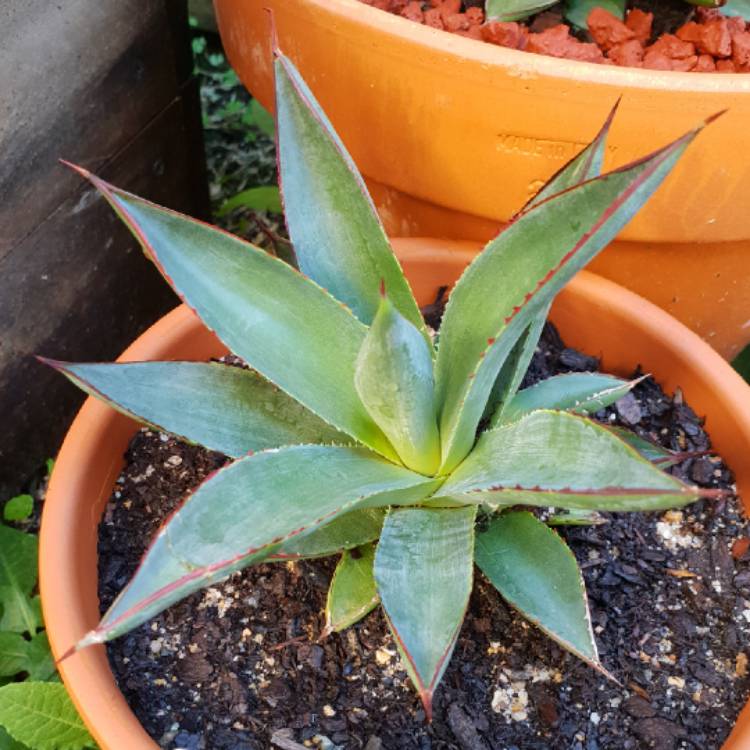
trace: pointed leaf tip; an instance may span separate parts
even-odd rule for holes
[[[62,158],[58,158],[59,163],[67,167],[78,174],[85,179],[89,179],[93,176],[88,170],[81,166]]]
[[[273,56],[277,58],[283,55],[280,48],[275,18],[275,14],[273,8],[267,6],[262,9],[268,14],[269,26],[269,33],[271,41],[271,48]]]
[[[717,112],[707,117],[699,128],[700,129],[712,123],[721,117],[730,110],[727,108],[717,111]]]
[[[47,366],[59,371],[63,369],[65,363],[61,361],[34,354],[34,358],[40,363]]]

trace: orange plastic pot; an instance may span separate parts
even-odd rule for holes
[[[639,362],[670,390],[679,386],[696,411],[707,416],[706,424],[714,443],[736,474],[738,486],[747,503],[750,493],[750,388],[715,352],[680,323],[650,303],[607,280],[582,271],[559,296],[551,313],[567,342],[590,353],[603,356],[603,369],[628,375]],[[40,581],[44,615],[53,652],[57,658],[98,621],[97,578],[97,526],[123,463],[123,454],[138,425],[97,400],[89,398],[73,422],[57,459],[46,500],[41,528]],[[135,718],[116,685],[102,645],[76,653],[60,665],[61,675],[82,717],[103,750],[155,750],[156,745]],[[121,361],[164,359],[205,360],[226,350],[184,305],[179,307],[148,330],[121,356]],[[439,286],[454,282],[475,253],[472,244],[407,239],[394,242],[421,305],[432,302]],[[745,709],[725,749],[750,748],[750,709]]]
[[[274,11],[281,47],[295,61],[366,177],[389,234],[488,240],[556,170],[592,139],[619,95],[623,100],[609,142],[606,166],[620,165],[675,138],[714,112],[728,108],[729,112],[701,135],[660,190],[591,269],[632,289],[682,320],[729,359],[750,341],[750,179],[746,156],[750,142],[750,74],[696,74],[640,70],[563,60],[502,48],[426,27],[351,0],[214,0],[222,39],[229,58],[245,85],[268,108],[273,102],[267,7]]]

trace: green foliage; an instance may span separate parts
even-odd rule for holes
[[[501,21],[512,21],[521,20],[533,14],[543,10],[555,4],[558,0],[486,0],[485,6],[486,16],[488,20]]]
[[[0,631],[33,635],[41,625],[41,614],[38,599],[33,593],[37,580],[37,563],[38,545],[36,537],[0,524]]]
[[[4,506],[3,513],[4,520],[12,522],[26,520],[32,514],[34,502],[32,496],[27,494],[21,494],[7,501]]]
[[[282,213],[280,193],[278,187],[272,186],[259,186],[246,189],[226,200],[219,208],[215,215],[220,218],[225,216],[240,207],[248,208],[257,211],[265,211],[275,213]]]
[[[31,750],[80,750],[96,746],[78,715],[62,684],[47,682],[24,682],[11,684],[0,688],[0,723],[12,739]]]
[[[37,540],[34,535],[0,524],[0,750],[82,750],[96,746],[79,718],[62,685],[52,683],[56,678],[56,669],[42,621],[38,598],[35,594],[37,582]],[[33,508],[33,497],[22,494],[22,505],[15,504],[17,512],[7,513],[8,505],[13,511],[13,500],[6,504],[6,519],[13,521],[25,520]]]
[[[198,36],[193,39],[195,71],[200,83],[204,129],[203,133],[207,162],[210,194],[214,215],[227,230],[252,240],[275,254],[284,255],[287,249],[276,176],[275,119],[255,100],[250,98],[213,38]]]
[[[192,363],[85,365],[52,363],[81,387],[145,422],[221,450],[236,458],[192,492],[156,536],[132,580],[80,647],[118,636],[190,593],[254,562],[342,554],[327,600],[328,631],[354,623],[380,601],[410,675],[429,715],[434,691],[453,651],[471,590],[474,560],[508,600],[570,650],[600,668],[579,570],[564,542],[531,512],[508,511],[509,506],[556,506],[551,523],[592,523],[598,511],[652,510],[689,504],[702,494],[659,468],[678,457],[645,441],[597,424],[586,417],[627,393],[635,383],[604,375],[565,375],[519,391],[555,293],[614,237],[659,186],[700,128],[638,161],[603,176],[599,175],[611,116],[590,146],[564,168],[463,273],[447,305],[436,349],[354,164],[300,75],[283,55],[276,53],[276,92],[284,202],[301,274],[248,243],[117,189],[80,169],[117,211],[173,288],[253,371]],[[28,597],[29,581],[21,581],[15,590]],[[21,659],[9,638],[8,660]],[[480,510],[484,525],[477,536],[475,519]]]

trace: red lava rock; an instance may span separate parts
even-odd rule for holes
[[[458,35],[481,41],[485,41],[482,35],[482,29],[481,25],[474,24],[476,25],[470,25],[466,30],[454,32]]]
[[[412,21],[418,22],[420,24],[424,22],[424,14],[422,8],[422,3],[418,0],[413,0],[409,2],[401,12],[400,15]]]
[[[732,35],[730,30],[730,26],[726,18],[722,17],[711,21],[704,25],[702,40],[698,47],[699,51],[718,57],[730,57],[732,53]]]
[[[636,33],[622,21],[611,13],[602,8],[597,6],[588,15],[587,22],[590,32],[595,41],[602,49],[606,51],[617,45],[634,38]]]
[[[735,559],[740,559],[745,555],[750,547],[750,538],[746,537],[737,538],[732,545],[731,551],[732,555]]]
[[[473,5],[462,12],[463,0],[397,0],[361,0],[364,4],[402,16],[410,20],[455,34],[509,48],[523,50],[554,57],[618,66],[687,72],[750,72],[750,25],[741,18],[724,16],[716,9],[696,8],[693,21],[686,23],[673,34],[663,34],[650,45],[654,15],[636,8],[629,10],[624,22],[601,7],[593,8],[587,19],[591,35],[596,43],[584,43],[571,34],[559,10],[546,11],[535,15],[531,26],[514,22],[485,21],[483,8]]]
[[[671,34],[664,34],[656,42],[646,49],[643,64],[644,68],[685,72],[692,70],[698,61],[695,51],[695,45],[691,42],[684,41]]]
[[[561,24],[537,34],[530,34],[526,50],[530,52],[534,52],[560,58],[600,63],[604,61],[603,52],[593,43],[583,43],[570,36],[568,26]]]
[[[736,69],[743,70],[750,68],[750,32],[745,31],[734,36],[732,40],[732,61]]]
[[[424,12],[424,19],[423,23],[428,26],[438,29],[444,30],[444,25],[440,9],[438,8],[432,8]]]
[[[468,30],[469,26],[468,18],[462,13],[456,13],[443,18],[446,31],[455,32]]]
[[[557,10],[548,10],[535,15],[531,23],[528,28],[531,33],[540,33],[552,27],[560,25],[563,21],[563,16],[561,11]]]
[[[636,39],[632,39],[616,45],[610,49],[607,55],[608,59],[620,66],[640,67],[644,57],[644,48],[640,40]]]
[[[518,49],[525,49],[529,38],[529,34],[525,27],[515,22],[490,22],[481,27],[482,37],[485,41],[496,44],[500,46]]]
[[[672,65],[671,70],[679,72],[691,72],[697,64],[698,58],[697,54],[689,57],[681,59],[672,59]]]
[[[672,70],[672,60],[664,54],[657,51],[646,51],[642,63],[642,67],[654,70]]]
[[[652,31],[653,13],[647,12],[634,8],[629,11],[625,21],[625,25],[632,30],[636,38],[645,45],[650,40]]]
[[[671,34],[664,34],[653,44],[647,48],[646,52],[658,52],[673,60],[685,59],[695,55],[695,45],[690,42],[686,42]]]
[[[703,54],[698,57],[696,64],[692,70],[695,72],[716,72],[716,65],[712,55]]]
[[[484,13],[482,9],[478,7],[472,7],[465,10],[465,15],[470,25],[481,25],[484,21]]]
[[[451,15],[453,15],[461,12],[461,0],[431,0],[431,5],[439,10],[444,19]]]
[[[746,23],[742,18],[737,16],[727,17],[726,19],[729,30],[732,37],[736,34],[742,34],[746,29]]]
[[[700,42],[702,34],[702,25],[693,21],[690,21],[679,28],[675,33],[677,37],[684,41],[696,44]]]

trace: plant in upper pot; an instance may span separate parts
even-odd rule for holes
[[[627,433],[611,431],[585,417],[627,393],[634,383],[599,374],[557,376],[519,391],[552,299],[565,283],[615,236],[669,173],[700,127],[647,157],[600,177],[599,172],[611,116],[599,134],[468,267],[449,298],[437,342],[428,330],[351,159],[293,65],[277,51],[275,65],[280,168],[286,216],[300,271],[238,238],[120,190],[79,168],[117,211],[177,293],[250,369],[220,363],[166,362],[75,364],[48,361],[83,389],[145,423],[235,458],[191,493],[157,533],[134,576],[99,623],[74,648],[105,642],[130,630],[178,600],[246,566],[263,561],[340,554],[328,599],[328,632],[350,626],[380,602],[429,716],[433,694],[455,645],[472,586],[474,561],[508,601],[565,647],[601,670],[580,572],[563,540],[526,507],[554,507],[574,512],[658,510],[687,504],[714,493],[689,486],[661,470],[676,457]]]

